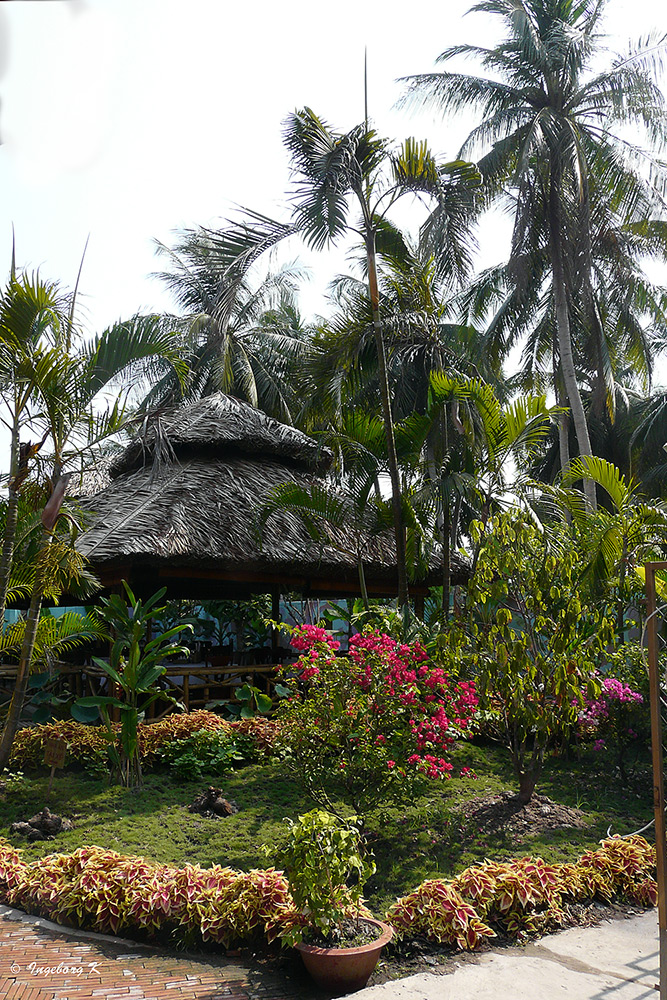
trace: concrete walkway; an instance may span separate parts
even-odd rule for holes
[[[596,927],[574,928],[548,936],[524,947],[490,951],[479,956],[478,962],[461,964],[454,972],[444,975],[416,975],[394,982],[368,988],[355,994],[355,1000],[562,1000],[647,1000],[658,996],[659,968],[657,910],[652,910],[637,916],[604,922]]]
[[[0,1000],[217,1000],[313,1000],[324,995],[314,991],[295,960],[250,966],[233,957],[177,953],[69,929],[0,905]],[[596,927],[570,929],[521,948],[500,949],[464,960],[443,974],[418,974],[355,993],[356,1000],[575,1000],[645,1000],[656,997],[659,970],[657,910],[606,922]]]

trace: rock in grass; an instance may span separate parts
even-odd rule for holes
[[[26,836],[29,841],[45,840],[53,838],[56,834],[73,829],[73,823],[68,819],[51,813],[46,806],[41,812],[36,814],[26,822],[16,822],[11,825],[10,832]]]
[[[203,816],[211,818],[230,816],[238,812],[238,807],[235,802],[224,797],[221,789],[210,786],[207,790],[196,797],[191,804],[187,807],[190,812],[196,812]]]

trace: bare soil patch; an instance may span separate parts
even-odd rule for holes
[[[534,794],[529,804],[522,805],[515,794],[508,792],[501,794],[468,800],[462,808],[462,815],[479,829],[489,833],[502,830],[518,834],[540,834],[563,829],[585,829],[591,821],[583,811],[555,802],[546,796]]]

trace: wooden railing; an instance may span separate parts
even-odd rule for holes
[[[270,664],[210,666],[172,664],[168,667],[164,678],[171,692],[177,692],[175,696],[182,700],[187,711],[206,707],[207,703],[216,700],[228,700],[233,698],[234,690],[247,682],[263,692],[272,696],[278,664]]]
[[[187,711],[204,708],[209,702],[233,699],[235,689],[247,682],[264,693],[274,696],[274,686],[278,664],[217,665],[208,663],[198,664],[169,664],[161,680],[165,685],[165,690],[182,703]],[[99,667],[59,663],[54,668],[54,673],[59,682],[57,688],[60,694],[68,693],[75,697],[108,693],[107,677]],[[0,701],[11,698],[18,668],[16,664],[0,664]],[[148,717],[152,719],[161,718],[174,708],[173,704],[165,699],[156,701],[149,707]]]

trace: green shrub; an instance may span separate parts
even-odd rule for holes
[[[476,570],[468,589],[469,612],[470,664],[476,677],[482,710],[491,711],[502,722],[503,740],[508,747],[519,786],[519,801],[529,802],[541,774],[548,746],[575,732],[580,712],[587,701],[600,695],[598,672],[606,662],[615,637],[614,624],[596,605],[584,603],[580,591],[581,566],[566,530],[555,527],[548,533],[540,531],[525,513],[513,511],[470,525],[470,534],[478,550]]]
[[[178,778],[189,779],[197,779],[205,775],[222,776],[243,760],[247,760],[252,747],[247,738],[242,737],[238,739],[223,731],[213,731],[201,730],[188,737],[165,744],[159,752],[160,759]],[[245,754],[241,746],[245,741]]]

